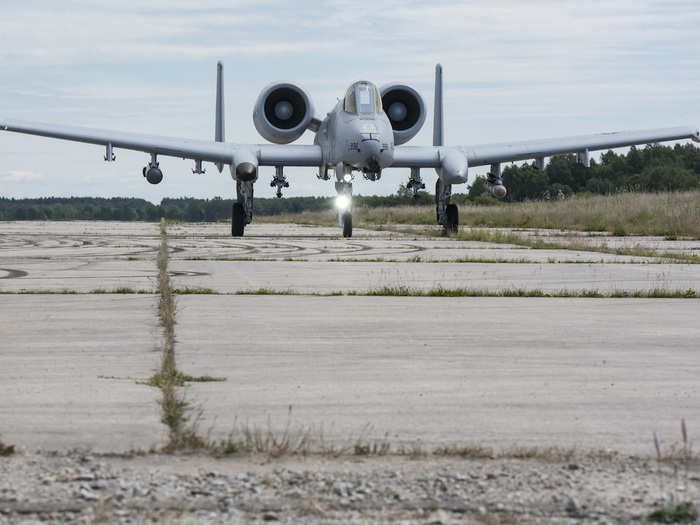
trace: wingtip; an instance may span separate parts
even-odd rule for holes
[[[220,70],[221,69],[223,68],[223,64],[222,61],[218,60],[220,61],[217,61],[217,66]]]
[[[442,72],[442,65],[439,63],[437,63],[435,67],[436,72]]]

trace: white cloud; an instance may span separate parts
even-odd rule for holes
[[[0,182],[15,183],[23,183],[32,182],[44,179],[44,175],[30,171],[11,170],[4,174],[0,175]]]

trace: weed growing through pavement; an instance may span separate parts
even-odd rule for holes
[[[183,386],[187,383],[196,382],[222,382],[228,380],[224,377],[215,377],[207,375],[201,376],[193,376],[185,374],[176,370],[171,375],[165,376],[160,372],[159,372],[150,377],[144,384],[155,387],[160,388],[167,384],[171,384],[175,386]]]
[[[177,295],[189,295],[193,294],[200,295],[216,295],[220,293],[215,290],[210,288],[192,287],[186,287],[184,288],[180,288],[172,289],[171,293]]]
[[[13,455],[15,452],[15,446],[13,445],[8,445],[0,441],[0,457],[5,457]]]
[[[572,290],[544,291],[540,289],[522,289],[518,288],[497,290],[466,288],[447,288],[439,287],[427,290],[411,288],[403,285],[388,286],[362,292],[356,291],[347,292],[347,295],[372,296],[400,296],[423,297],[513,297],[566,298],[678,298],[693,299],[699,297],[698,293],[693,289],[681,290],[670,290],[660,289],[627,291],[623,290],[603,291],[595,290]]]
[[[163,332],[163,344],[160,371],[151,378],[148,383],[159,387],[162,393],[161,404],[162,415],[161,420],[169,428],[169,439],[163,450],[169,452],[185,449],[201,449],[206,447],[206,442],[197,433],[198,416],[192,419],[192,410],[183,393],[176,388],[182,386],[188,377],[177,370],[175,354],[175,342],[176,306],[168,270],[168,264],[169,254],[167,232],[167,223],[163,219],[160,224],[161,243],[157,256],[159,301],[158,306],[158,316]]]
[[[680,490],[687,490],[689,482],[689,464],[693,457],[691,445],[688,439],[688,431],[684,417],[681,421],[681,431],[682,445],[680,449],[672,446],[669,455],[663,456],[660,443],[657,433],[654,431],[653,438],[657,461],[657,470],[662,498],[667,499],[664,490],[664,474],[662,468],[662,463],[671,462],[674,474],[674,485]],[[655,510],[647,516],[650,521],[662,523],[677,523],[694,522],[698,517],[698,512],[691,501],[681,501],[676,491],[672,490],[669,495],[668,501],[664,502],[663,507]],[[683,485],[679,484],[679,471],[683,471]]]

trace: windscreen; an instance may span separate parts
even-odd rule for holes
[[[382,111],[381,98],[377,89],[373,84],[365,81],[355,82],[347,91],[344,104],[344,110],[349,113],[364,115],[373,115]]]
[[[361,84],[357,86],[357,108],[359,114],[373,114],[375,110],[373,98],[373,93],[370,88],[367,84]]]

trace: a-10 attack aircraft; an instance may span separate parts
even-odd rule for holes
[[[422,97],[414,88],[398,83],[386,85],[379,89],[369,81],[356,81],[347,90],[344,97],[323,120],[316,117],[312,102],[306,91],[294,84],[286,82],[271,84],[260,93],[253,111],[254,125],[262,137],[274,144],[237,144],[224,142],[223,67],[219,61],[217,71],[215,141],[201,141],[86,128],[0,119],[0,130],[16,132],[101,145],[106,148],[105,161],[115,161],[114,148],[142,151],[151,156],[142,174],[150,184],[159,184],[163,177],[158,161],[158,154],[195,160],[193,173],[204,173],[203,161],[215,163],[220,173],[227,164],[236,183],[237,199],[232,208],[232,236],[242,236],[253,215],[253,190],[261,166],[272,166],[276,169],[270,185],[277,188],[277,197],[289,184],[283,172],[285,166],[317,167],[318,177],[326,182],[334,172],[340,223],[345,237],[352,236],[352,184],[356,173],[371,181],[377,181],[386,167],[411,168],[407,186],[415,193],[425,187],[420,172],[421,168],[433,168],[437,172],[436,191],[437,222],[450,232],[456,230],[459,222],[457,205],[450,203],[452,185],[467,183],[468,167],[490,165],[487,184],[492,195],[502,199],[507,193],[501,179],[501,162],[535,159],[538,169],[544,169],[546,156],[576,152],[579,162],[589,167],[589,151],[690,138],[700,143],[700,129],[690,126],[466,146],[444,146],[443,139],[442,69],[438,63],[435,73],[433,146],[402,146],[419,132],[426,118],[426,109]],[[316,134],[313,145],[288,145],[300,137],[308,129]]]

